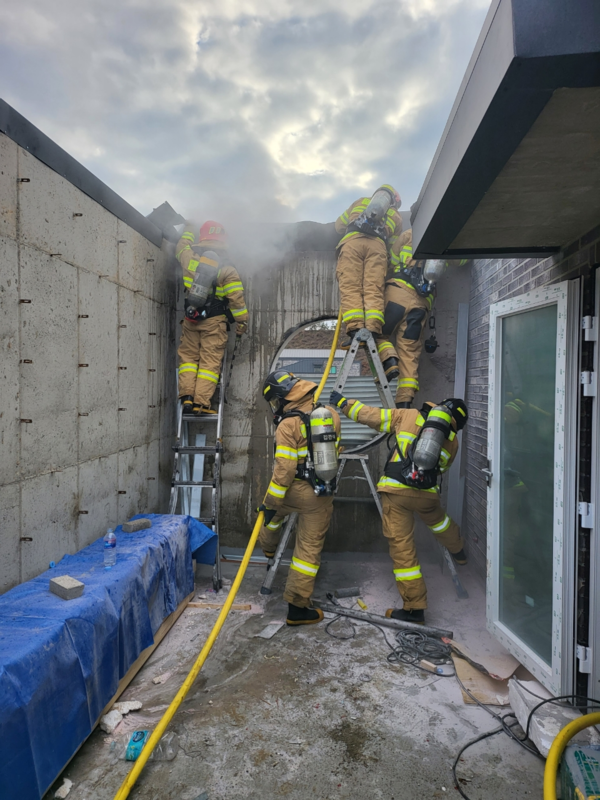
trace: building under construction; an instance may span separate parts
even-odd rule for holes
[[[455,793],[467,798],[554,797],[562,728],[600,723],[600,618],[598,336],[600,233],[600,12],[594,0],[494,0],[417,202],[403,217],[404,229],[412,228],[415,259],[450,259],[454,265],[439,282],[433,314],[438,347],[421,358],[416,409],[425,402],[463,396],[470,412],[457,460],[441,484],[442,505],[461,526],[470,563],[459,568],[421,522],[415,538],[430,597],[423,636],[382,616],[398,599],[375,487],[388,457],[387,437],[343,417],[339,481],[314,596],[327,610],[323,623],[299,630],[286,625],[282,594],[293,548],[293,519],[289,516],[277,554],[269,559],[250,541],[273,466],[273,430],[268,406],[261,398],[264,377],[279,366],[324,386],[324,399],[336,388],[367,405],[393,409],[393,387],[363,349],[337,350],[339,299],[335,274],[338,237],[333,224],[263,225],[250,252],[233,242],[249,313],[248,336],[229,343],[210,420],[184,415],[177,397],[177,347],[185,293],[175,252],[181,218],[165,203],[145,218],[5,102],[0,101],[0,662],[0,796],[6,800],[143,798],[154,799],[442,797]],[[558,783],[565,798],[600,796],[600,739],[594,726],[583,729],[564,754]],[[109,527],[117,532],[117,564],[104,571],[103,538]],[[149,520],[130,533],[121,526],[136,517]],[[66,575],[77,581],[54,590],[49,585]],[[144,732],[134,754],[134,732]]]

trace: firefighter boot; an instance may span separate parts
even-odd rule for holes
[[[390,357],[382,362],[383,369],[389,382],[399,377],[398,360],[396,357]]]
[[[182,413],[188,415],[192,413],[193,403],[193,397],[189,395],[181,398],[182,400]]]
[[[424,609],[414,609],[410,610],[402,609],[387,609],[385,615],[388,618],[396,619],[402,621],[420,624],[424,624]]]
[[[198,404],[193,405],[192,413],[197,416],[214,415],[218,413],[209,407],[205,407]]]
[[[288,606],[288,613],[286,623],[291,626],[296,625],[316,624],[321,621],[324,617],[323,611],[321,609],[300,607],[290,604]]]
[[[467,556],[463,548],[456,553],[450,553],[455,562],[460,565],[466,565],[468,561]]]

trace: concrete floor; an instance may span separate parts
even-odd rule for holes
[[[181,748],[174,762],[149,763],[130,796],[142,800],[195,800],[205,790],[211,800],[287,798],[293,800],[440,798],[459,795],[453,786],[450,766],[461,744],[496,725],[483,709],[464,704],[456,681],[389,664],[385,658],[389,650],[380,632],[367,624],[355,623],[356,637],[344,641],[328,636],[324,623],[302,629],[282,628],[271,641],[253,637],[271,620],[284,619],[286,607],[280,598],[287,568],[280,570],[270,599],[257,595],[265,567],[250,566],[237,600],[254,604],[252,612],[232,612],[209,659],[170,727],[179,737]],[[144,708],[127,716],[121,726],[123,732],[154,726],[186,675],[219,612],[188,608],[121,699],[141,699]],[[526,753],[502,734],[469,750],[462,765],[463,788],[472,800],[503,800],[520,796],[542,797],[543,763]],[[484,629],[485,601],[483,586],[465,567],[460,571],[471,598],[458,601],[448,573],[441,574],[436,552],[430,551],[422,564],[429,590],[428,623],[453,630],[456,638],[478,652],[501,649]],[[359,585],[370,610],[381,613],[399,600],[388,557],[350,555],[326,557],[318,577],[315,598],[337,587]],[[122,761],[111,764],[109,736],[97,729],[64,773],[74,784],[68,800],[111,800],[131,765]],[[207,576],[197,579],[198,594],[206,592],[211,583]],[[351,633],[347,623],[335,623],[338,634]],[[153,685],[152,678],[171,673],[162,685]],[[224,576],[233,577],[236,567],[225,565]]]

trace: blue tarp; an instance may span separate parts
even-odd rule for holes
[[[75,555],[66,555],[54,568],[0,596],[0,794],[2,800],[39,800],[92,730],[100,714],[117,690],[119,682],[144,649],[153,644],[153,637],[165,618],[171,614],[194,587],[191,552],[203,563],[214,563],[217,536],[209,529],[189,516],[144,515],[152,520],[152,528],[126,535],[117,527],[117,564],[110,571],[103,568],[103,542],[101,538]],[[67,574],[84,582],[84,594],[79,598],[67,602],[49,592],[49,578]]]

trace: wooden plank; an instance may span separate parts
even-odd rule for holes
[[[190,602],[189,605],[190,608],[217,609],[223,608],[223,604],[208,602]],[[252,604],[235,604],[235,603],[231,606],[231,610],[237,610],[248,611],[252,609]]]
[[[191,592],[180,604],[175,611],[165,619],[154,636],[154,643],[145,649],[138,657],[121,680],[115,694],[103,710],[100,716],[96,722],[94,728],[98,725],[100,718],[108,712],[150,657],[179,618],[188,605],[194,605],[190,601],[195,592]]]

